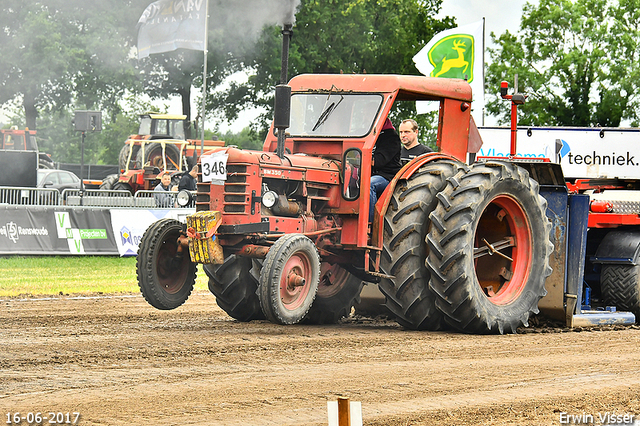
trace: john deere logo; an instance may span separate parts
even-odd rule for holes
[[[435,43],[428,53],[430,63],[434,68],[430,75],[433,77],[441,77],[467,79],[468,83],[473,81],[474,57],[474,40],[473,36],[466,34],[460,34],[458,35],[451,35],[444,38]]]

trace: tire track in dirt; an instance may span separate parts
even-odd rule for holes
[[[0,413],[20,411],[80,411],[83,425],[178,424],[235,425],[326,425],[326,401],[343,395],[362,402],[365,425],[486,424],[559,424],[558,413],[564,410],[615,410],[640,414],[640,330],[633,328],[612,331],[486,336],[405,331],[394,322],[383,320],[353,320],[337,326],[278,326],[262,321],[240,323],[232,320],[216,307],[212,295],[195,293],[184,306],[174,311],[156,311],[138,297],[94,299],[66,299],[26,302],[11,300],[0,303]]]

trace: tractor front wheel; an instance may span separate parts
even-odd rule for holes
[[[538,302],[546,293],[544,286],[546,279],[552,272],[548,262],[554,247],[549,239],[551,224],[546,216],[547,202],[539,193],[537,182],[530,178],[527,172],[513,163],[494,161],[474,164],[468,173],[462,172],[449,179],[447,187],[438,195],[438,205],[431,215],[431,229],[427,239],[429,250],[427,265],[431,276],[430,287],[436,296],[436,306],[444,315],[444,320],[451,326],[460,331],[477,334],[515,332],[518,326],[527,325],[530,314],[538,312]]]
[[[362,280],[359,279],[347,271],[338,264],[333,264],[326,262],[322,262],[320,268],[320,279],[316,297],[305,319],[305,323],[316,324],[332,324],[336,323],[341,319],[350,315],[352,307],[358,302],[359,296],[364,284]]]
[[[114,183],[112,189],[116,191],[120,190],[121,191],[127,191],[133,193],[133,190],[130,184],[123,182],[119,182],[119,181]]]
[[[119,178],[119,174],[110,174],[104,178],[99,188],[101,190],[112,190],[115,184],[116,183],[117,183]]]
[[[318,289],[320,270],[320,263],[317,249],[312,241],[307,237],[301,234],[287,234],[277,240],[267,254],[260,276],[259,296],[261,307],[267,319],[272,322],[285,325],[298,323],[304,319],[312,305]]]
[[[144,233],[139,247],[136,265],[138,284],[145,299],[150,304],[158,309],[167,310],[174,309],[183,304],[192,292],[196,276],[196,264],[191,262],[188,250],[179,250],[178,238],[186,232],[186,225],[174,219],[162,219],[152,224]]]
[[[228,254],[222,265],[205,264],[203,268],[209,279],[209,290],[215,295],[218,306],[234,319],[245,322],[265,318],[260,306],[260,302],[257,293],[261,266],[258,260],[246,257],[241,257],[234,254]]]

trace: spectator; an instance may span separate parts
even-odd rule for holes
[[[418,142],[418,133],[419,129],[416,121],[412,119],[404,119],[399,127],[399,131],[402,144],[401,155],[401,162],[403,164],[425,153],[433,152],[432,149]]]
[[[184,189],[191,191],[197,191],[197,181],[198,165],[194,165],[189,172],[184,174],[181,179],[178,186],[178,190],[180,191]]]
[[[184,174],[180,180],[178,187],[178,191],[187,190],[192,192],[197,190],[197,178],[198,168],[197,164],[193,166],[189,172]],[[190,197],[190,202],[184,207],[194,207],[194,201],[195,201],[194,197]]]
[[[154,195],[155,202],[157,207],[166,208],[170,208],[174,206],[174,197],[171,192],[176,190],[177,187],[171,188],[171,176],[169,172],[164,172],[160,175],[161,181],[154,189],[154,192],[160,192]]]
[[[400,159],[401,147],[401,143],[400,138],[389,118],[387,118],[379,135],[373,150],[372,169],[370,188],[369,222],[373,221],[374,207],[378,198],[384,191],[387,186],[401,167]]]

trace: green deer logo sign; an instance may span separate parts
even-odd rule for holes
[[[465,79],[469,82],[473,81],[474,60],[475,46],[473,36],[466,34],[458,34],[445,37],[434,44],[428,53],[429,60],[434,69],[429,75],[433,77],[441,77]]]

